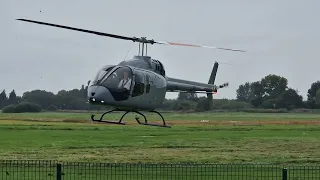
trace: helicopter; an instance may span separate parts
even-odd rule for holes
[[[91,115],[91,121],[125,125],[122,120],[126,114],[132,112],[141,115],[144,119],[143,123],[136,116],[136,120],[140,125],[145,125],[163,127],[172,127],[167,125],[161,113],[154,110],[163,104],[167,92],[196,93],[206,93],[208,103],[211,109],[213,105],[213,94],[216,94],[218,89],[226,87],[230,84],[228,82],[218,86],[214,85],[215,79],[219,64],[216,60],[214,64],[208,83],[204,83],[174,78],[167,76],[163,63],[147,55],[147,45],[150,44],[152,45],[157,44],[177,46],[198,47],[234,51],[247,52],[243,50],[191,44],[180,43],[161,41],[157,41],[143,37],[130,37],[89,30],[49,23],[25,19],[16,19],[16,20],[44,25],[67,29],[82,32],[108,37],[131,41],[139,43],[139,53],[132,58],[122,61],[118,64],[113,64],[105,65],[99,69],[93,80],[88,82],[87,99],[90,104],[113,107],[114,109],[107,111],[101,115],[99,119],[94,118],[95,115]],[[163,123],[159,124],[149,123],[142,111],[145,111],[158,114],[161,118]],[[112,121],[102,120],[105,115],[115,111],[125,112],[118,121]]]

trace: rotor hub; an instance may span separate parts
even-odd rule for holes
[[[155,42],[153,39],[149,40],[145,37],[139,37],[141,38],[133,37],[133,40],[131,41],[136,42],[148,44],[154,44]]]

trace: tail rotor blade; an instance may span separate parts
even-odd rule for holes
[[[223,84],[218,86],[218,89],[222,88],[230,86],[229,85],[229,83],[225,83]]]
[[[224,88],[229,86],[229,83],[227,83],[229,82],[225,83],[214,88],[213,93],[212,91],[213,94],[217,94],[218,89]],[[210,92],[209,91],[209,93],[210,93]]]

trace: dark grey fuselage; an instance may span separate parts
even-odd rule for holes
[[[154,60],[147,56],[135,56],[133,59],[121,62],[117,65],[113,66],[112,65],[106,66],[103,69],[110,67],[114,69],[118,67],[125,67],[130,69],[132,73],[132,82],[130,86],[130,90],[128,93],[128,98],[117,100],[108,92],[108,87],[104,87],[99,84],[92,84],[88,89],[88,98],[90,103],[94,104],[107,105],[117,107],[121,109],[140,110],[153,110],[161,105],[165,99],[167,83],[166,78],[162,75],[158,73],[153,71],[154,68],[157,69],[159,68],[159,64],[152,63]],[[139,79],[143,84],[138,95],[133,96],[133,92],[135,89],[135,84],[138,80],[136,79],[138,75]],[[109,71],[105,76],[111,76],[114,71]],[[92,98],[95,98],[95,101],[92,101]],[[103,101],[103,103],[100,102]]]
[[[145,110],[150,111],[159,107],[163,103],[167,91],[212,91],[215,87],[214,85],[178,79],[170,78],[166,76],[164,67],[160,61],[155,60],[148,56],[134,56],[134,58],[129,60],[123,61],[116,65],[109,65],[102,68],[98,73],[96,78],[88,88],[88,97],[89,103],[116,107],[125,110]],[[131,80],[130,90],[122,92],[118,89],[115,84],[120,82],[123,71],[129,72],[129,77]],[[104,73],[104,76],[100,75]]]

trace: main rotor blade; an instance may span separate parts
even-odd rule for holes
[[[238,51],[242,52],[246,52],[247,51],[237,49],[225,48],[219,47],[207,46],[191,44],[180,43],[170,42],[159,41],[157,42],[152,39],[153,40],[149,40],[144,37],[141,38],[133,37],[122,36],[118,35],[95,31],[83,29],[72,27],[61,25],[43,22],[25,19],[15,19],[18,20],[33,23],[50,26],[67,29],[77,31],[94,34],[101,36],[105,36],[115,38],[126,40],[130,40],[134,42],[137,42],[155,44],[153,43],[160,44],[170,45],[181,46],[202,47],[203,48],[211,48],[223,50]]]
[[[97,35],[110,37],[115,38],[127,40],[130,40],[135,41],[139,39],[135,37],[130,37],[122,36],[106,33],[100,32],[89,30],[77,28],[61,25],[48,23],[36,21],[24,19],[17,19],[15,20],[25,21],[27,22],[40,24],[50,26],[61,28],[77,31],[88,33],[95,34]]]
[[[190,44],[180,43],[170,42],[166,42],[160,41],[162,42],[156,42],[154,43],[161,44],[169,45],[182,46],[198,47],[205,48],[210,48],[223,50],[238,51],[242,52],[246,52],[246,51],[238,49],[223,48],[221,47],[206,46],[202,45]]]

